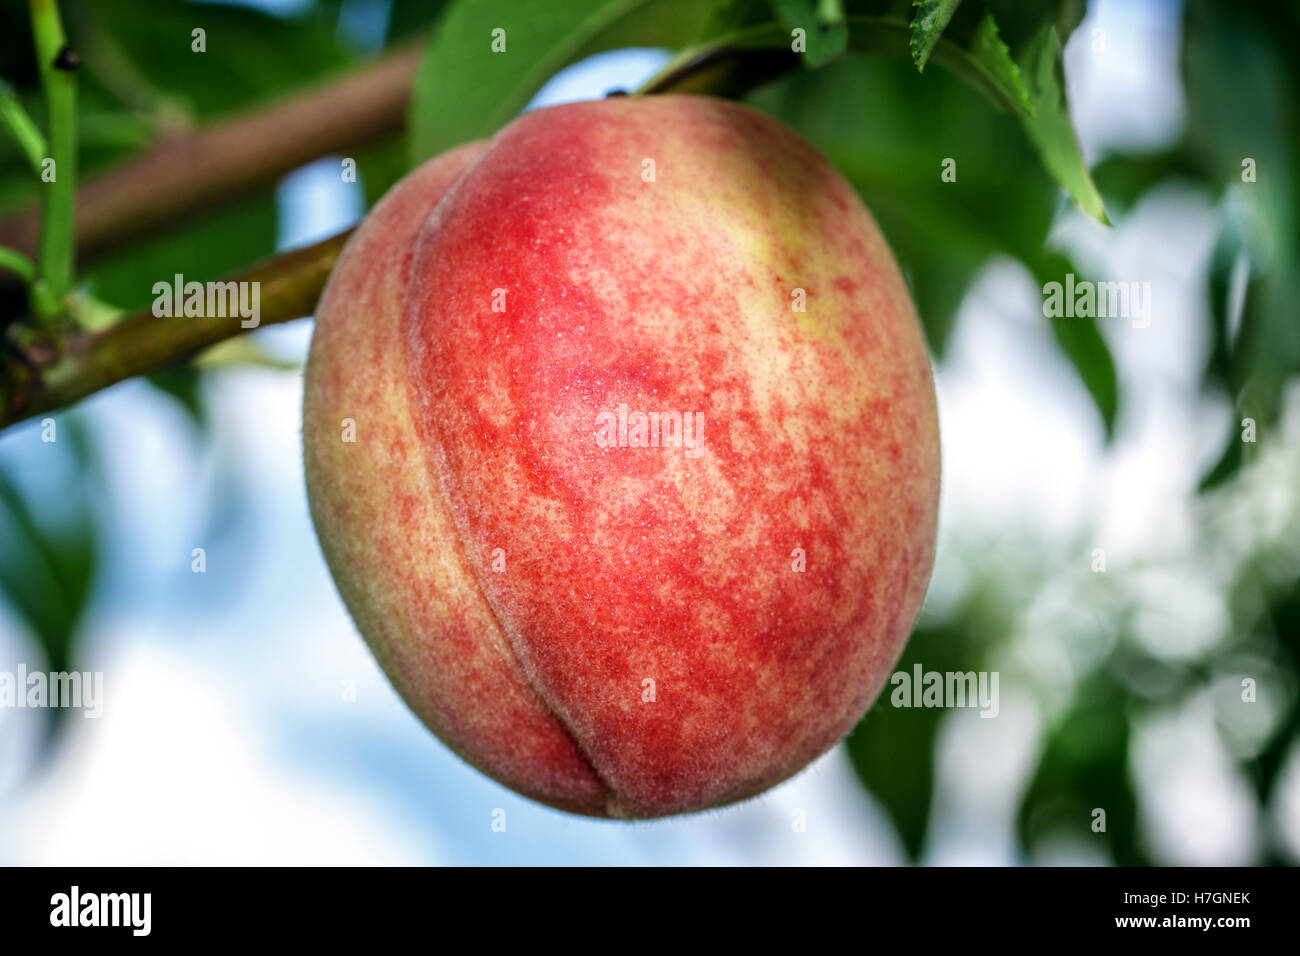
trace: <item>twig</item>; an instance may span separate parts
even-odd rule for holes
[[[39,176],[43,161],[48,154],[48,146],[44,136],[25,110],[12,89],[0,79],[0,119],[11,132],[35,173]]]
[[[211,345],[244,332],[240,315],[162,318],[144,310],[100,332],[81,334],[62,342],[52,334],[11,325],[5,347],[11,354],[2,357],[6,375],[0,382],[0,427],[64,406],[131,377],[147,374],[189,359]],[[349,235],[350,230],[308,247],[281,254],[221,281],[260,282],[260,327],[311,315],[330,272]]]
[[[19,277],[24,283],[29,284],[35,279],[35,267],[33,262],[21,253],[4,247],[0,247],[0,270],[5,270]]]

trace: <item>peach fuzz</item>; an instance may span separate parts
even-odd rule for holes
[[[939,479],[938,432],[928,352],[898,268],[873,219],[834,168],[792,130],[753,109],[708,97],[623,97],[532,111],[483,144],[461,147],[414,171],[375,208],[344,252],[319,307],[305,390],[304,439],[309,498],[324,553],[355,622],[406,702],[459,755],[515,791],[561,809],[597,816],[647,818],[718,806],[752,796],[794,774],[850,730],[885,683],[918,613],[932,564]],[[695,454],[683,446],[680,420],[697,423]],[[345,418],[356,421],[356,442],[340,439]]]

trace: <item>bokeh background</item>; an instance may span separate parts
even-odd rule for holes
[[[44,444],[36,421],[0,433],[0,668],[102,670],[103,716],[0,708],[0,863],[753,864],[1262,864],[1300,861],[1300,230],[1298,220],[1300,11],[1295,4],[1105,0],[1088,4],[1063,54],[1073,122],[1113,225],[1105,228],[1072,206],[1046,174],[1017,124],[949,73],[888,55],[853,52],[818,70],[794,70],[746,97],[801,129],[858,187],[900,256],[935,355],[944,462],[940,550],[925,609],[899,668],[997,671],[1001,695],[996,719],[965,709],[894,709],[885,694],[847,741],[792,781],[740,807],[638,826],[582,820],[529,803],[465,766],[416,722],[381,675],[338,600],[312,532],[302,484],[299,405],[310,319],[256,332],[258,354],[128,382],[56,415],[58,441]],[[444,4],[377,0],[262,0],[241,4],[65,2],[69,30],[83,51],[83,162],[91,171],[120,161],[172,123],[200,121],[275,98],[432,28]],[[405,139],[359,153],[360,183],[342,182],[338,156],[302,168],[269,190],[98,262],[84,277],[95,294],[124,308],[147,304],[151,284],[176,272],[205,278],[346,229],[408,165]],[[1041,285],[1070,271],[1082,278],[1151,282],[1150,326],[1121,319],[1047,321]],[[561,70],[533,98],[533,107],[634,88],[670,60],[662,49],[607,51]],[[24,90],[32,77],[24,4],[3,3],[1,74]],[[16,150],[0,144],[0,213],[32,197]],[[210,31],[204,68],[178,67],[193,25]],[[957,183],[939,181],[942,158],[957,158]],[[1242,418],[1256,421],[1257,442],[1242,442]],[[206,549],[206,573],[191,572],[196,547]],[[1255,160],[1256,182],[1242,182],[1242,159]]]

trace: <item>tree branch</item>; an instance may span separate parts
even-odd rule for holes
[[[0,428],[44,412],[59,408],[126,379],[150,373],[190,358],[215,343],[245,332],[240,316],[160,317],[147,310],[121,320],[102,332],[84,333],[62,341],[56,334],[15,324],[9,327],[4,347],[7,354],[2,359],[5,375],[0,385]],[[351,230],[311,246],[274,256],[223,281],[260,282],[260,326],[280,323],[312,314],[325,283]]]
[[[403,129],[409,92],[420,52],[418,44],[399,48],[355,72],[262,109],[161,141],[124,165],[88,181],[76,192],[76,253],[83,262],[129,241],[255,190],[322,156],[350,151]],[[40,212],[34,206],[0,221],[0,244],[34,256],[38,243]]]

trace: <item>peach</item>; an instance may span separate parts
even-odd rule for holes
[[[898,268],[873,219],[834,168],[791,129],[750,108],[701,96],[621,97],[537,110],[519,117],[487,143],[460,147],[415,170],[374,209],[343,252],[320,305],[305,383],[304,442],[309,501],[323,550],[347,607],[386,673],[414,712],[459,755],[501,783],[550,806],[594,816],[644,818],[698,810],[748,798],[794,774],[848,732],[883,687],[918,613],[932,564],[939,479],[937,420],[928,352]]]

